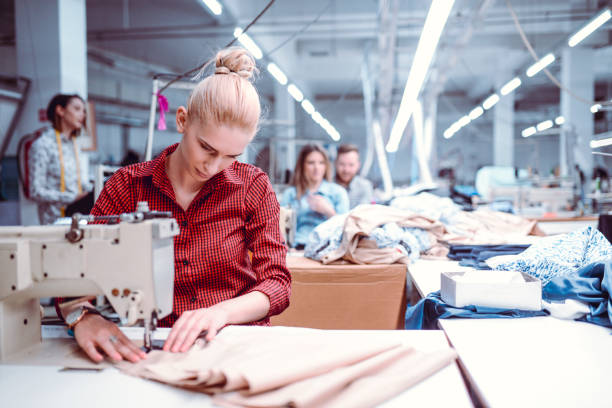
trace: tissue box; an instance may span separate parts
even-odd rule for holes
[[[462,307],[470,305],[507,309],[514,309],[534,311],[541,311],[541,300],[542,288],[540,279],[521,272],[512,271],[471,270],[460,272],[442,272],[441,277],[441,297],[444,302],[456,307]]]

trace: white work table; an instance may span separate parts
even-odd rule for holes
[[[63,370],[58,366],[26,365],[0,365],[0,407],[33,407],[37,408],[55,404],[65,408],[74,407],[83,408],[120,406],[215,407],[207,395],[125,375],[112,367],[100,371],[92,370]],[[451,364],[393,399],[379,406],[387,408],[404,407],[408,406],[471,407],[472,404],[457,365]],[[432,351],[450,347],[442,331],[352,331],[358,340],[360,336],[376,336],[387,339],[395,338],[422,351]],[[276,327],[272,329],[305,330],[298,328],[284,328]]]
[[[518,407],[522,406],[553,407],[587,407],[612,406],[610,368],[612,364],[612,330],[592,324],[567,320],[562,320],[547,316],[541,317],[506,319],[440,319],[439,324],[456,350],[465,373],[471,385],[484,405],[495,407]],[[445,271],[458,271],[472,268],[460,267],[455,261],[436,261],[420,260],[409,266],[409,274],[422,297],[440,289],[440,274]]]

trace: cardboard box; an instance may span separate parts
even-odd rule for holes
[[[271,318],[272,325],[316,328],[323,329],[403,329],[406,306],[406,285],[407,267],[403,264],[381,265],[357,265],[353,264],[337,265],[326,265],[307,258],[296,256],[287,256],[287,265],[292,275],[292,291],[289,308],[279,315]]]
[[[511,271],[471,270],[460,272],[442,272],[441,277],[441,297],[444,302],[456,307],[461,307],[472,305],[505,309],[534,310],[541,310],[541,280],[521,272]]]

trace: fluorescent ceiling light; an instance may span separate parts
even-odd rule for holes
[[[597,103],[590,107],[590,111],[593,113],[597,113],[602,106],[601,104]]]
[[[318,111],[315,111],[311,116],[314,121],[318,124],[320,124],[323,120],[324,119]]]
[[[203,2],[211,12],[215,15],[221,15],[222,13],[222,5],[216,0],[202,0]]]
[[[521,85],[521,79],[517,77],[515,77],[504,85],[501,89],[500,91],[503,97],[513,91]]]
[[[332,128],[332,131],[328,133],[333,140],[335,141],[339,141],[341,138],[341,136],[338,131],[334,128]]]
[[[550,53],[543,57],[538,61],[532,65],[527,69],[526,73],[528,77],[532,77],[554,61],[555,61],[555,57],[554,54]]]
[[[281,69],[274,63],[268,63],[267,68],[268,72],[282,85],[286,85],[288,81],[287,77]]]
[[[304,99],[301,104],[302,108],[310,115],[311,115],[315,112],[315,108],[314,107],[310,101],[306,99]]]
[[[603,139],[597,140],[592,140],[590,143],[590,147],[592,148],[596,148],[612,145],[612,137],[610,138]]]
[[[555,124],[558,125],[563,125],[565,122],[565,120],[563,116],[559,116],[555,118]]]
[[[546,130],[552,128],[553,124],[553,121],[551,120],[545,120],[547,121],[540,122],[536,127],[537,131],[541,131]]]
[[[289,94],[298,102],[300,102],[304,99],[304,95],[303,94],[297,86],[293,84],[290,84],[287,89]]]
[[[466,115],[462,117],[457,121],[457,124],[460,128],[465,126],[470,123],[471,119]]]
[[[530,127],[525,129],[524,129],[521,134],[523,135],[521,136],[525,138],[534,135],[536,132],[536,128],[533,126]]]
[[[472,120],[474,120],[479,117],[484,113],[484,111],[482,107],[479,106],[475,108],[469,113],[469,118]]]
[[[450,139],[454,134],[455,133],[451,127],[448,127],[443,133],[443,137],[446,139]]]
[[[612,16],[610,9],[606,9],[594,18],[582,28],[568,39],[568,44],[570,47],[574,47],[591,34],[597,29],[608,21]]]
[[[416,105],[417,99],[434,55],[442,32],[455,0],[433,0],[429,9],[423,29],[420,37],[405,87],[401,102],[392,128],[390,137],[386,147],[387,152],[393,152],[397,151],[399,144],[409,120]]]
[[[243,46],[257,59],[260,59],[264,56],[261,50],[253,40],[247,34],[243,32],[242,28],[236,27],[234,31],[234,35]]]
[[[482,105],[483,106],[485,110],[487,110],[494,106],[500,99],[498,95],[497,94],[493,94],[486,99],[485,99]]]

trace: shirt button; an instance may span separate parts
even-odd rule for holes
[[[193,297],[189,300],[193,303],[195,303],[197,300],[197,298],[195,297]]]
[[[183,265],[187,266],[189,262],[187,262],[189,261],[185,259],[184,261],[183,259]]]

